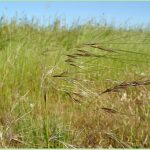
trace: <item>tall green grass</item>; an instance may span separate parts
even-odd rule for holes
[[[0,147],[52,148],[74,148],[78,147],[93,148],[97,148],[101,147],[106,148],[112,147],[119,148],[125,148],[130,147],[137,148],[150,147],[150,95],[149,91],[150,63],[150,52],[149,48],[150,42],[150,34],[149,30],[115,28],[110,26],[95,24],[89,22],[81,26],[75,25],[69,28],[60,26],[59,19],[52,25],[45,27],[40,26],[34,22],[22,21],[18,22],[15,19],[10,22],[1,17],[0,28]],[[147,81],[147,85],[133,86],[122,88],[117,91],[109,92],[102,94],[101,93],[122,83],[143,82]]]

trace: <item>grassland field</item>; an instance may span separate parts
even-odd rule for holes
[[[60,27],[60,21],[56,20],[53,25],[42,27],[34,22],[22,21],[18,23],[15,19],[10,22],[7,19],[1,18],[0,23],[0,147],[3,148],[150,148],[150,52],[150,29],[134,28],[125,29],[121,28],[115,28],[109,25],[94,24],[90,22],[83,25],[73,25],[69,28],[65,27]]]

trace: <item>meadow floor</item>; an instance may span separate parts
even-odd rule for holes
[[[150,148],[150,53],[150,31],[139,29],[116,29],[110,26],[94,25],[88,23],[82,26],[73,26],[69,29],[59,27],[59,20],[55,24],[48,27],[40,27],[33,23],[23,22],[18,24],[14,21],[9,23],[4,20],[0,25],[0,147],[5,148],[98,148]]]

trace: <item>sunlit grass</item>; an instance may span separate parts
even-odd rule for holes
[[[117,148],[140,147],[150,147],[150,104],[149,80],[150,72],[150,57],[149,44],[150,34],[148,30],[136,29],[116,29],[110,26],[94,25],[91,22],[81,26],[73,26],[69,29],[65,27],[61,28],[58,20],[52,25],[48,27],[41,27],[32,22],[22,21],[18,23],[14,20],[9,23],[5,19],[1,19],[0,28],[0,122],[0,147],[4,148],[8,147],[53,148],[73,148],[77,147],[94,148],[106,148],[113,147]],[[112,90],[115,86],[119,87],[116,91]],[[130,86],[135,82],[138,86]],[[123,83],[124,87],[119,86]],[[102,93],[107,90],[110,92]]]

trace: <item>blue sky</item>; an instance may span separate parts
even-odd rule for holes
[[[28,17],[29,18],[33,17],[33,16],[39,19],[40,19],[43,24],[47,24],[48,22],[52,22],[55,17],[58,17],[62,19],[64,23],[71,25],[74,21],[78,19],[81,20],[78,22],[82,23],[93,18],[98,21],[106,21],[110,24],[111,23],[118,26],[123,25],[127,26],[130,25],[130,26],[135,25],[137,26],[142,25],[147,26],[150,22],[150,2],[95,2],[62,2],[50,2],[46,1],[44,2],[0,2],[0,15],[6,14],[4,15],[10,18],[14,16],[15,16],[17,11],[18,16],[21,17],[24,15]]]

